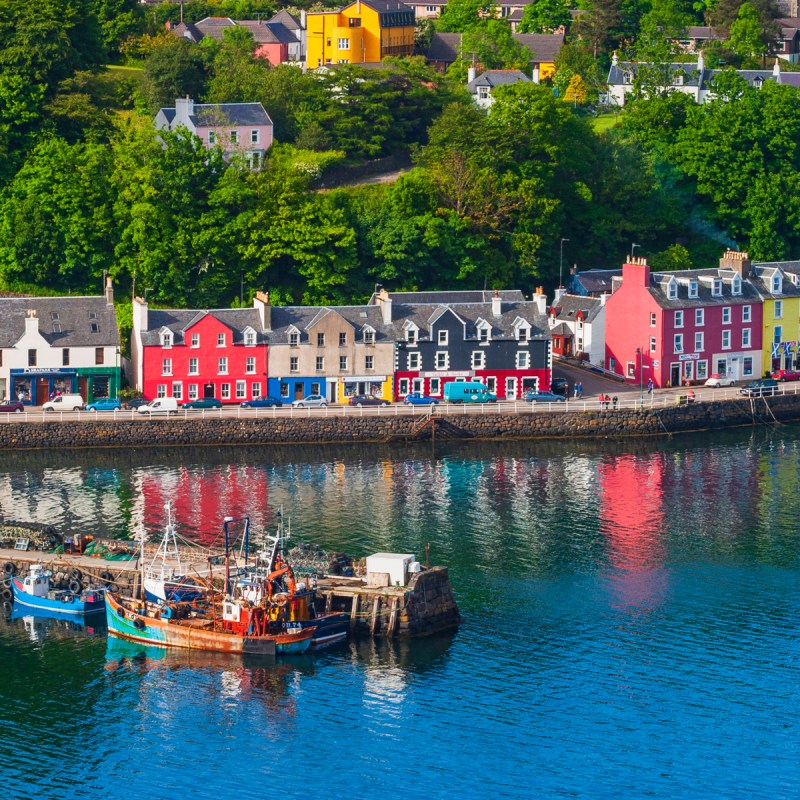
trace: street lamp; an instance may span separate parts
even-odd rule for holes
[[[649,368],[648,366],[644,364],[644,348],[636,348],[636,353],[639,357],[639,374],[640,396],[640,408],[644,408],[644,400],[643,396],[644,390],[643,375],[644,369]]]
[[[631,258],[632,260],[634,256],[634,252],[637,247],[641,247],[641,245],[637,243],[632,243],[631,252]]]
[[[563,288],[563,281],[562,277],[563,273],[563,247],[564,243],[571,241],[567,238],[561,238],[560,243],[560,255],[559,278],[559,288]]]

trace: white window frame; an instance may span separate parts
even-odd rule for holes
[[[167,398],[167,384],[157,384],[157,390],[156,395],[157,399]]]
[[[218,375],[228,375],[228,357],[219,357],[218,360]]]
[[[440,370],[445,370],[449,369],[449,351],[436,351],[435,356],[435,369]]]
[[[485,365],[485,353],[484,349],[479,351],[472,351],[471,356],[471,369],[475,370],[478,369],[484,369]]]
[[[419,370],[421,362],[421,354],[418,352],[409,352],[407,359],[407,366],[408,370]]]
[[[783,300],[774,300],[773,319],[781,319],[783,315]]]
[[[695,309],[695,326],[701,327],[705,325],[704,324],[705,317],[703,308]]]
[[[697,353],[704,351],[704,332],[695,332],[694,337],[694,352]]]
[[[409,378],[400,378],[398,382],[398,395],[403,396],[409,394],[409,388],[410,382]]]
[[[742,306],[742,322],[748,323],[752,321],[752,310],[750,305]]]
[[[246,347],[255,347],[256,343],[256,337],[255,332],[251,331],[246,331],[244,338],[244,343]]]
[[[217,347],[223,348],[225,347],[226,337],[225,333],[218,333],[217,336]]]
[[[251,374],[251,375],[256,373],[256,358],[253,356],[246,357],[245,374]]]
[[[722,297],[722,289],[723,283],[720,278],[714,278],[713,281],[711,294],[715,297]]]
[[[188,362],[188,375],[199,375],[199,358],[190,358]]]
[[[721,348],[723,350],[731,350],[731,331],[728,329],[722,331]]]
[[[374,371],[374,356],[370,355],[365,355],[365,371]]]
[[[237,380],[235,385],[236,399],[239,400],[243,400],[247,399],[247,382],[244,380]]]
[[[657,339],[655,336],[651,336],[653,337],[650,337],[650,352],[653,353],[657,352]]]
[[[350,51],[350,38],[338,38],[337,41],[337,50],[345,50]]]
[[[668,286],[668,299],[672,300],[677,299],[678,294],[678,290],[677,281],[671,280]]]
[[[230,400],[231,390],[230,392],[231,387],[230,383],[222,383],[220,386],[220,400]]]
[[[162,376],[170,376],[173,374],[172,367],[172,358],[162,358]]]
[[[348,356],[339,356],[339,370],[340,372],[348,370],[348,362],[349,364]]]
[[[418,340],[418,330],[414,327],[408,327],[405,332],[405,336],[407,344],[416,344]]]
[[[200,347],[200,333],[191,333],[191,347],[196,349]]]
[[[742,291],[742,283],[741,278],[737,275],[735,275],[732,281],[732,290],[731,288],[732,295],[736,296],[741,295]]]
[[[688,297],[692,299],[696,299],[698,297],[698,293],[699,289],[698,282],[694,280],[689,282],[688,291]]]
[[[742,348],[749,348],[752,346],[751,341],[751,329],[747,328],[742,328]]]
[[[181,381],[174,381],[172,384],[172,397],[178,400],[181,400],[183,395],[183,385]]]
[[[440,346],[447,346],[449,343],[449,330],[437,330],[437,344]]]
[[[657,316],[655,312],[651,312],[650,317],[650,326],[654,328],[657,324]]]
[[[251,144],[259,144],[260,140],[260,129],[251,129]]]
[[[324,364],[324,356],[316,356],[315,361],[315,372],[324,372],[325,367]]]
[[[442,390],[441,386],[442,382],[440,378],[430,378],[429,391],[432,396],[441,395]]]
[[[188,400],[196,400],[198,396],[198,388],[199,388],[198,384],[189,384],[188,389]]]
[[[299,358],[295,356],[290,357],[290,373],[295,373],[299,372]]]
[[[676,310],[674,318],[674,327],[680,328],[684,327],[684,312],[681,310]]]
[[[299,332],[290,332],[289,337],[289,346],[294,347],[299,346],[300,336]]]
[[[731,308],[726,306],[722,308],[722,324],[726,325],[731,323]]]
[[[253,382],[251,385],[251,395],[254,400],[261,397],[262,386],[260,382]]]
[[[683,334],[674,334],[674,353],[684,353],[683,344]]]
[[[528,369],[530,364],[530,353],[527,351],[521,350],[516,353],[516,369],[520,370],[523,369]]]

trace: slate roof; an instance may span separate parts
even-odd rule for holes
[[[431,61],[454,62],[458,60],[461,49],[462,33],[445,33],[435,32],[432,37],[430,44],[426,52],[426,56],[427,60]]]
[[[601,269],[593,269],[577,272],[572,277],[571,282],[573,293],[581,293],[578,291],[581,287],[588,295],[595,296],[612,291],[612,281],[614,277],[622,275],[622,269],[616,269],[605,270]]]
[[[388,295],[394,304],[418,304],[449,305],[465,303],[481,303],[490,302],[495,293],[495,290],[458,290],[454,291],[404,292],[392,292]],[[524,302],[524,294],[519,290],[499,290],[499,295],[503,301],[516,302]],[[369,301],[369,305],[378,305],[377,295],[373,294]]]
[[[532,52],[531,61],[538,63],[545,62],[554,64],[564,43],[565,33],[549,34],[529,34],[515,33],[511,35],[516,41],[528,48]]]
[[[693,270],[683,270],[675,272],[651,273],[649,292],[661,307],[667,309],[695,308],[716,305],[735,305],[761,303],[761,297],[755,285],[750,280],[742,280],[740,295],[732,295],[732,279],[735,274],[733,270],[721,268],[709,268]],[[672,278],[678,282],[677,298],[673,299],[668,298],[667,288]],[[713,278],[722,278],[722,296],[712,296]],[[698,297],[688,298],[689,284],[694,278],[698,281]]]
[[[289,30],[303,30],[300,18],[292,14],[288,10],[284,9],[275,14],[268,22],[271,23],[281,23]]]
[[[493,88],[504,85],[509,85],[521,82],[531,82],[531,78],[519,70],[487,70],[470,82],[467,87],[468,91],[472,94],[476,94],[479,87],[488,87]]]
[[[800,261],[784,261],[782,262],[760,262],[752,264],[750,280],[765,298],[800,297]],[[773,295],[771,291],[771,278],[777,273],[782,273],[783,277],[781,293]]]
[[[266,339],[258,311],[254,308],[242,309],[219,309],[203,311],[194,309],[148,309],[148,329],[142,332],[142,342],[144,346],[160,344],[160,331],[166,326],[173,334],[173,343],[177,345],[186,344],[183,333],[195,323],[207,315],[213,316],[233,331],[232,340],[234,344],[243,342],[245,328],[250,327],[255,331],[257,343],[264,343]]]
[[[557,319],[564,321],[573,321],[577,319],[578,312],[582,312],[584,321],[590,324],[603,307],[603,302],[598,298],[580,295],[564,294],[558,300],[553,302],[551,310],[556,313]]]
[[[228,124],[235,126],[253,126],[272,125],[272,121],[261,103],[226,103],[222,104],[195,104],[193,113],[190,118],[195,127],[216,127],[220,125],[221,118]],[[176,108],[161,108],[160,110],[171,127],[176,115]]]
[[[119,334],[113,305],[108,305],[105,296],[72,297],[55,297],[12,297],[0,299],[0,348],[13,347],[25,332],[25,319],[29,309],[36,310],[39,321],[39,333],[54,347],[119,346]],[[97,332],[92,331],[93,322],[97,327]]]
[[[683,86],[704,89],[709,89],[711,81],[724,71],[705,68],[702,71],[698,69],[697,63],[687,62],[675,62],[663,65],[674,75],[683,74]],[[780,73],[776,76],[772,68],[764,70],[736,70],[737,74],[745,80],[749,85],[757,87],[769,80],[776,80],[781,83],[788,82],[783,80],[788,73]],[[610,85],[631,85],[630,81],[626,82],[624,77],[627,72],[635,75],[640,67],[650,65],[634,62],[620,62],[610,66],[607,82]]]
[[[270,344],[288,344],[292,327],[300,332],[300,343],[309,341],[309,329],[317,322],[331,313],[337,313],[353,326],[357,337],[361,340],[363,327],[367,326],[375,330],[375,342],[392,340],[392,327],[383,325],[381,308],[375,306],[358,306],[307,307],[303,306],[276,306],[272,307],[271,330],[267,336]]]

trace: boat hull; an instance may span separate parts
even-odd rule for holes
[[[293,624],[300,624],[303,628],[314,627],[314,633],[311,643],[311,649],[321,649],[344,641],[348,635],[350,619],[348,614],[343,612],[329,612],[313,619],[301,620]]]
[[[110,634],[131,640],[157,646],[268,656],[273,656],[279,652],[276,637],[259,637],[243,636],[227,632],[143,616],[127,608],[111,593],[107,593],[106,614],[107,625]],[[290,636],[289,641],[281,644],[288,646],[291,642]]]
[[[102,613],[105,609],[105,601],[102,593],[95,593],[96,600],[90,601],[77,595],[65,591],[63,597],[72,599],[57,600],[46,597],[35,596],[24,591],[22,581],[16,578],[12,578],[12,590],[15,604],[40,611],[53,612],[69,616],[79,616]]]

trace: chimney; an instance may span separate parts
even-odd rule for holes
[[[540,71],[538,66],[533,68],[532,75],[532,82],[536,84],[540,84]]]
[[[105,294],[106,302],[108,306],[113,306],[114,302],[114,295],[112,279],[109,275],[106,279]]]
[[[704,58],[702,51],[700,51],[698,55],[697,70],[699,74],[699,78],[702,84],[705,69]]]
[[[773,76],[779,84],[781,82],[781,78],[780,59],[776,57],[773,69]]]
[[[539,286],[533,295],[532,299],[536,304],[538,313],[542,315],[547,315],[547,303],[546,296],[544,293],[543,287]]]
[[[747,252],[734,251],[729,249],[720,259],[719,265],[721,269],[728,269],[738,273],[741,278],[745,279],[749,277],[751,269],[751,263]]]
[[[566,289],[563,287],[558,287],[555,291],[553,304],[557,306],[560,300],[566,293]]]
[[[387,325],[392,323],[392,301],[387,290],[381,288],[378,293],[377,298],[378,304],[381,309],[383,323]]]
[[[306,13],[308,13],[304,10],[301,10],[300,15],[300,25],[302,29],[302,30],[306,30],[307,26],[306,21],[307,20]]]
[[[468,69],[467,83],[469,84],[474,81],[477,76],[477,72],[475,67],[471,65]]]
[[[601,306],[605,306],[607,300],[610,295],[608,292],[603,292],[600,296],[599,298],[601,302]]]
[[[178,98],[175,102],[175,108],[176,112],[172,127],[175,128],[181,125],[191,129],[190,118],[194,112],[194,101],[188,96],[185,98]]]
[[[132,304],[131,360],[135,384],[135,388],[141,391],[143,387],[143,361],[142,336],[143,332],[148,330],[149,324],[147,302],[138,297],[134,297]]]
[[[637,285],[646,287],[650,287],[650,268],[645,257],[629,257],[623,265],[623,271],[622,280],[623,284],[627,283],[628,286]]]
[[[25,335],[27,336],[34,333],[38,333],[39,329],[39,321],[36,310],[32,309],[28,309],[25,321]]]
[[[254,307],[258,311],[263,329],[267,331],[271,331],[271,306],[268,293],[258,291],[253,301]]]
[[[502,302],[499,291],[495,289],[492,299],[492,314],[494,317],[498,317],[502,316]]]

